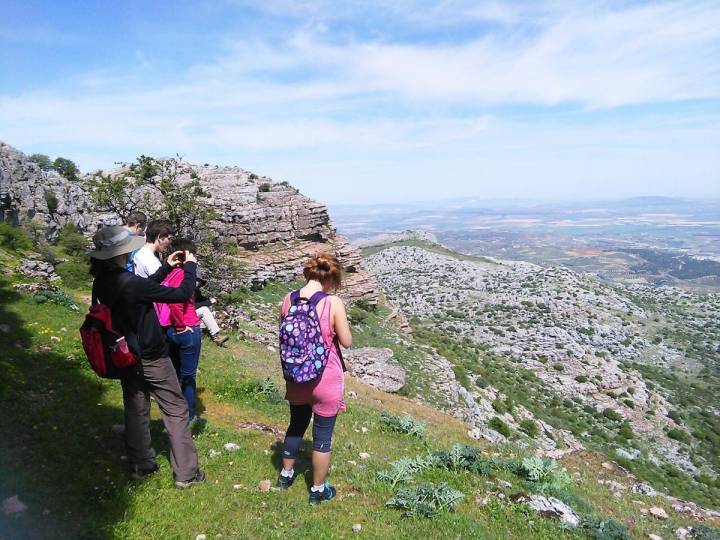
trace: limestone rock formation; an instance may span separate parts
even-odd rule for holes
[[[386,392],[399,392],[405,384],[405,371],[392,361],[393,351],[388,348],[363,347],[347,351],[346,356],[348,368],[352,375],[364,383]]]
[[[325,206],[306,197],[286,182],[277,182],[234,166],[196,166],[182,161],[177,179],[180,184],[196,177],[209,195],[206,202],[219,216],[212,224],[224,248],[219,256],[208,260],[208,275],[217,288],[228,292],[241,286],[260,289],[269,281],[293,281],[301,276],[303,263],[309,256],[326,251],[336,253],[346,272],[343,296],[350,301],[362,298],[371,303],[378,302],[379,287],[374,278],[360,267],[360,251],[336,233]],[[54,171],[44,171],[15,148],[0,142],[0,220],[18,224],[22,219],[32,218],[43,227],[48,240],[55,241],[62,226],[67,223],[79,224],[81,229],[91,233],[103,224],[116,224],[117,216],[96,212],[82,182],[71,182]],[[118,175],[125,168],[121,167],[107,172]]]
[[[91,211],[91,204],[81,184],[69,181],[54,171],[44,171],[36,164],[28,160],[22,152],[0,141],[0,220],[17,224],[23,219],[33,219],[44,228],[47,240],[54,241],[63,225],[68,222],[75,223],[81,219],[89,229],[95,230],[95,225],[100,217]]]

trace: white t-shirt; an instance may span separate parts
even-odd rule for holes
[[[153,274],[162,266],[161,262],[152,251],[145,246],[142,246],[136,253],[133,260],[135,268],[134,271],[136,275],[146,278]]]

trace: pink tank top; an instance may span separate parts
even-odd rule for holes
[[[318,304],[318,310],[320,314],[320,325],[322,336],[326,346],[330,351],[328,362],[319,380],[311,383],[299,384],[286,382],[286,400],[293,405],[311,405],[314,413],[320,416],[331,417],[346,409],[344,401],[344,375],[342,366],[335,343],[335,336],[330,319],[331,303],[332,296],[328,296]],[[289,295],[287,295],[283,302],[281,311],[284,316],[289,308]]]

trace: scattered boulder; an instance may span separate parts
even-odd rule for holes
[[[630,460],[636,460],[640,455],[640,451],[636,449],[632,449],[628,450],[626,449],[620,448],[616,450],[617,456]]]
[[[404,369],[392,362],[393,352],[390,348],[382,348],[365,347],[347,351],[347,356],[350,373],[364,383],[386,392],[398,392],[404,387],[406,374]]]
[[[669,516],[663,508],[655,506],[657,507],[651,507],[649,510],[649,514],[658,519],[664,520],[668,520]]]
[[[361,532],[362,528],[362,525],[358,523],[357,523],[353,525],[351,529],[353,533],[357,533]]]
[[[240,449],[239,445],[235,444],[236,443],[229,442],[224,445],[224,449],[229,452],[234,452],[239,450]]]
[[[563,502],[553,497],[548,497],[536,495],[523,495],[512,497],[515,502],[525,502],[533,510],[544,517],[549,517],[558,519],[563,523],[572,527],[577,527],[580,521],[580,517],[573,509]]]
[[[21,514],[27,511],[28,507],[21,501],[17,495],[14,495],[3,500],[2,507],[3,505],[3,511],[6,516]]]
[[[664,539],[660,536],[649,532],[648,537],[651,540],[662,540]]]
[[[260,492],[266,493],[270,492],[271,488],[271,481],[267,479],[263,480],[258,483],[258,488]]]
[[[631,492],[649,496],[656,496],[658,495],[657,491],[648,484],[644,483],[635,483],[631,488]]]
[[[691,528],[687,528],[681,527],[675,531],[675,536],[677,540],[685,540],[689,536],[691,532]]]
[[[208,457],[211,458],[219,457],[221,454],[221,452],[213,449],[211,449],[208,453]]]
[[[44,261],[26,260],[20,265],[20,272],[27,277],[44,280],[52,282],[60,280],[60,276],[56,273],[53,265]]]

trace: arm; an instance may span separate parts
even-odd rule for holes
[[[283,300],[283,301],[280,306],[279,317],[279,322],[282,322],[282,320],[287,313],[288,309],[289,309],[290,299],[290,294],[292,293],[288,293]]]
[[[332,297],[331,310],[331,318],[333,322],[333,327],[339,342],[344,348],[349,348],[352,344],[352,337],[348,320],[344,304],[338,297]]]
[[[161,283],[174,268],[169,264],[165,261],[160,267],[154,274],[148,276],[147,279],[151,280],[157,283]]]
[[[136,277],[132,278],[129,285],[133,290],[137,302],[160,302],[169,304],[176,303],[183,303],[189,300],[193,294],[196,283],[196,264],[193,262],[187,262],[184,267],[184,277],[180,286],[176,288],[163,286],[150,279]]]

